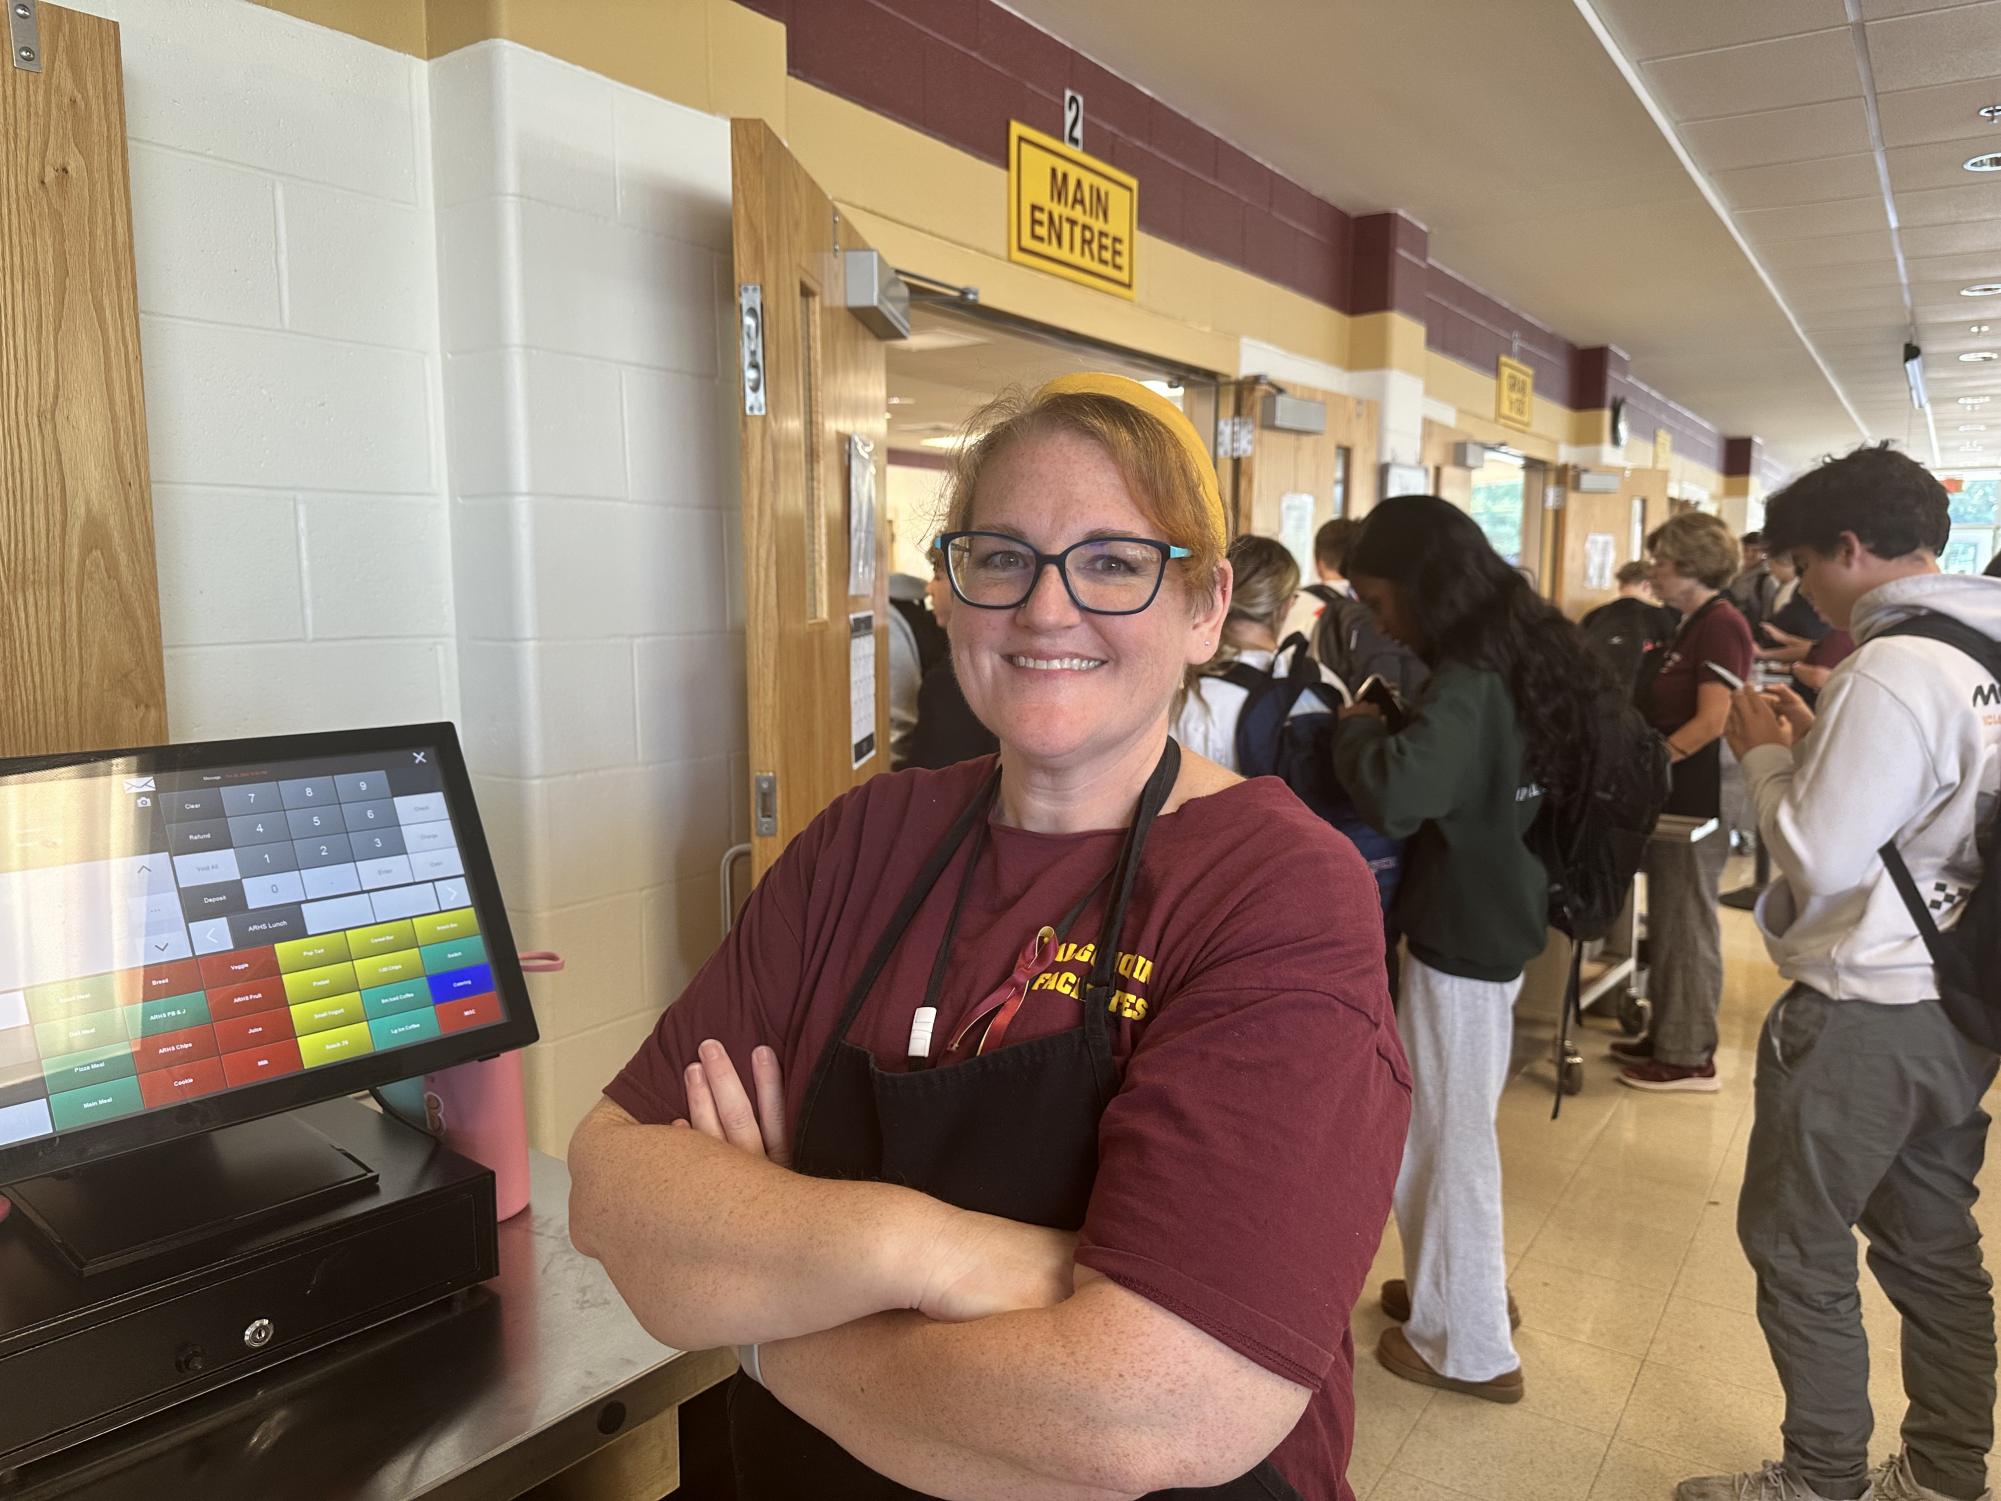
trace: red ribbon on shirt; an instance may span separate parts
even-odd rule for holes
[[[948,1046],[947,1055],[957,1052],[974,1028],[991,1016],[991,1022],[975,1051],[975,1056],[981,1055],[990,1047],[997,1049],[1002,1045],[1007,1030],[1023,1003],[1034,978],[1048,968],[1057,951],[1057,933],[1052,927],[1043,926],[1025,946],[1010,977],[985,998]]]

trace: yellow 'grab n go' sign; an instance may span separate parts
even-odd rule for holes
[[[1134,178],[1018,121],[1010,122],[1009,169],[1009,260],[1134,300],[1138,184]]]

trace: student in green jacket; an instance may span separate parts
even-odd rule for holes
[[[1382,1305],[1401,1325],[1385,1331],[1377,1356],[1391,1372],[1417,1382],[1505,1403],[1521,1400],[1524,1381],[1511,1337],[1513,1310],[1506,1288],[1496,1107],[1511,1064],[1513,1008],[1525,966],[1546,944],[1548,879],[1524,840],[1547,788],[1576,788],[1609,679],[1582,635],[1497,554],[1469,515],[1436,496],[1387,499],[1371,512],[1349,560],[1349,578],[1383,630],[1415,650],[1431,672],[1397,733],[1364,702],[1344,710],[1335,752],[1339,775],[1365,819],[1385,834],[1409,838],[1395,913],[1408,945],[1399,1021],[1414,1080],[1412,1123],[1394,1199],[1407,1277],[1385,1284]]]

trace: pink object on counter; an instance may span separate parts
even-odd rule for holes
[[[470,1062],[425,1076],[425,1103],[430,1126],[450,1149],[491,1169],[496,1175],[496,1218],[505,1221],[529,1206],[530,1191],[521,1052],[512,1051],[490,1060]]]

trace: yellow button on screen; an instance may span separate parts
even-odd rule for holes
[[[298,1043],[303,1064],[308,1068],[344,1061],[370,1053],[374,1050],[367,1023],[358,1024],[300,1037]]]
[[[394,953],[418,947],[412,924],[407,920],[385,923],[347,931],[346,935],[351,957],[358,961],[366,957]]]
[[[479,931],[474,911],[469,907],[447,912],[416,917],[414,923],[419,945],[427,945],[475,934]]]
[[[284,974],[341,963],[351,958],[346,935],[340,931],[277,944],[275,950],[280,970]]]
[[[350,1026],[367,1020],[365,1004],[357,992],[294,1005],[290,1009],[295,1033],[302,1038],[307,1035]]]
[[[356,959],[353,966],[361,988],[367,989],[423,977],[420,950],[415,948],[384,955],[374,955]]]
[[[295,1005],[313,999],[343,994],[359,990],[353,963],[343,962],[284,975],[283,980],[288,1002]]]

